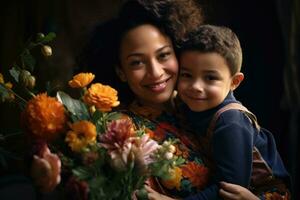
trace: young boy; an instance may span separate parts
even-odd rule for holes
[[[273,136],[267,130],[260,128],[256,120],[255,116],[244,107],[234,97],[233,92],[244,79],[244,75],[240,72],[242,60],[242,52],[239,41],[236,35],[228,28],[209,25],[202,25],[195,33],[191,34],[187,41],[182,46],[179,52],[180,70],[178,85],[178,92],[179,96],[184,103],[183,110],[190,125],[199,139],[202,147],[202,152],[207,158],[214,169],[212,172],[211,185],[201,192],[193,196],[185,199],[214,199],[218,198],[219,182],[224,181],[237,184],[246,187],[261,198],[270,198],[288,199],[289,193],[286,185],[289,185],[289,176],[277,151]]]

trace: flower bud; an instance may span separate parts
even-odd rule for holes
[[[170,145],[168,151],[169,149],[169,152],[173,153],[177,150],[176,149],[174,145]]]
[[[169,160],[173,158],[173,153],[169,152],[166,152],[164,156],[167,160]]]
[[[21,84],[27,88],[32,89],[35,85],[35,81],[36,81],[34,76],[32,76],[30,72],[26,70],[22,70],[19,75],[19,80],[20,84]]]
[[[52,48],[51,47],[47,45],[43,45],[41,48],[41,50],[42,54],[46,57],[48,57],[52,55]]]
[[[164,141],[162,145],[163,146],[165,147],[170,145],[170,142],[168,141]]]
[[[46,36],[42,33],[37,33],[37,38],[36,36],[37,40],[41,40]]]

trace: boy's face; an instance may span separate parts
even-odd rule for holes
[[[180,56],[180,70],[178,84],[178,91],[179,95],[184,102],[188,105],[191,110],[198,112],[204,111],[215,107],[222,103],[230,90],[234,90],[239,84],[243,79],[243,74],[239,72],[232,76],[226,61],[223,57],[216,53],[203,53],[196,51],[185,51]]]

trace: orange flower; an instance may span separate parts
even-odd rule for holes
[[[178,190],[180,190],[180,185],[182,178],[182,171],[179,167],[175,167],[171,173],[171,177],[170,179],[162,180],[162,184],[167,188],[169,189],[173,189],[174,187]]]
[[[96,132],[96,128],[94,124],[88,121],[82,120],[84,121],[78,121],[72,124],[71,127],[72,130],[68,131],[67,135],[65,139],[65,140],[71,148],[72,150],[76,152],[80,152],[83,148],[90,144],[94,143],[96,141],[96,137],[97,133]]]
[[[25,110],[22,116],[24,123],[26,127],[35,137],[43,139],[50,140],[55,139],[58,135],[58,134],[64,130],[67,118],[66,118],[64,106],[58,101],[54,98],[46,95],[48,94],[44,93],[38,95],[27,103]]]
[[[189,155],[189,151],[187,149],[185,145],[181,144],[174,144],[176,150],[174,154],[177,156],[180,156],[186,159],[187,159]]]
[[[118,106],[120,102],[118,101],[117,92],[117,91],[109,86],[100,84],[101,83],[95,83],[97,84],[92,84],[90,88],[89,88],[87,92],[84,96],[84,101],[89,105],[93,105],[98,109],[101,111],[105,112],[107,111],[111,111],[112,107],[114,107]]]
[[[95,77],[95,75],[91,73],[80,73],[76,75],[75,75],[71,81],[69,81],[69,85],[73,88],[81,88],[85,87],[91,83]]]
[[[198,188],[199,189],[203,189],[206,185],[208,181],[209,175],[209,170],[204,165],[198,164],[194,162],[191,162],[181,167],[182,169],[182,171],[183,177],[187,178],[191,181],[192,185]]]

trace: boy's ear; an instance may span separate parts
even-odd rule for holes
[[[115,69],[117,75],[120,79],[121,81],[126,82],[127,82],[127,79],[124,73],[120,67],[118,66],[116,66]]]
[[[231,88],[232,91],[236,89],[240,84],[243,80],[244,78],[244,74],[240,72],[237,73],[232,77]]]

